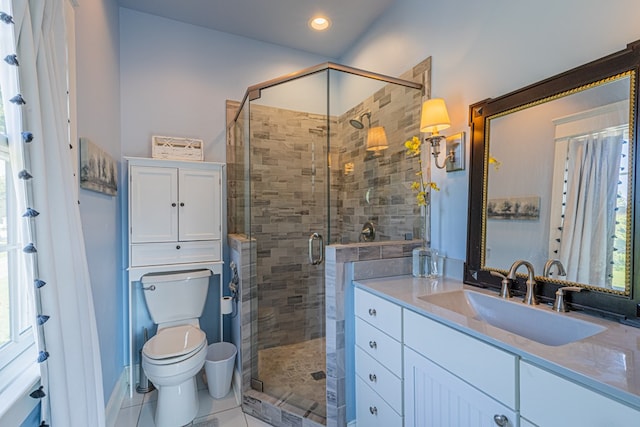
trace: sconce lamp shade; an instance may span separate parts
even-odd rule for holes
[[[439,131],[446,129],[450,127],[450,121],[444,99],[440,98],[435,98],[427,100],[423,103],[422,108],[420,127],[420,132],[428,132],[434,134],[438,134]]]
[[[367,136],[367,151],[380,151],[388,148],[388,144],[386,134],[384,129],[381,125],[368,129]]]

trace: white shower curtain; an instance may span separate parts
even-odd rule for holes
[[[617,188],[620,170],[620,161],[623,138],[622,133],[600,133],[592,135],[570,139],[568,145],[567,188],[566,201],[560,246],[559,257],[567,271],[567,280],[580,283],[588,283],[600,286],[611,287],[611,266],[613,246],[613,236],[615,232],[615,215]]]
[[[41,214],[30,220],[33,225],[29,238],[37,252],[33,251],[34,274],[40,285],[47,283],[36,291],[41,306],[38,311],[50,318],[39,329],[39,345],[42,358],[42,380],[49,402],[42,407],[42,419],[52,427],[83,426],[102,427],[105,423],[101,362],[93,302],[80,216],[74,188],[77,184],[74,178],[69,150],[66,43],[64,0],[12,0],[12,4],[20,89],[26,104],[22,106],[22,130],[33,133],[33,141],[27,144],[13,144],[12,150],[24,150],[24,166],[33,178],[28,180],[27,204]],[[9,140],[16,141],[21,138],[14,137]]]

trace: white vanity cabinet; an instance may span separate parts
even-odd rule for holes
[[[355,288],[355,326],[356,410],[358,426],[370,426],[403,427],[402,345],[400,340],[402,336],[402,310],[399,306],[360,289]]]
[[[405,374],[405,426],[433,427],[448,426],[469,427],[494,426],[501,425],[513,427],[517,426],[517,413],[511,409],[499,403],[490,397],[413,350],[405,346],[404,354]]]
[[[404,403],[405,425],[422,427],[451,425],[460,426],[492,426],[501,425],[513,427],[518,426],[516,379],[518,357],[416,313],[405,309],[403,314],[404,322]]]
[[[538,426],[567,426],[598,427],[602,426],[613,427],[624,427],[640,425],[640,411],[590,389],[527,362],[520,361],[520,413],[523,418]]]
[[[129,223],[130,267],[217,261],[221,259],[221,198],[222,164],[215,163],[174,161],[147,159],[129,159]]]

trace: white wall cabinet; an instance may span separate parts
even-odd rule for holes
[[[128,302],[129,336],[129,394],[132,395],[138,378],[134,369],[140,338],[134,323],[134,311],[140,302],[135,299],[135,285],[145,274],[196,269],[210,269],[214,275],[222,276],[222,175],[224,164],[218,163],[178,161],[141,158],[125,158],[128,162],[128,234],[129,264],[128,272],[129,288]],[[220,319],[220,337],[223,332],[222,313]],[[220,295],[222,295],[222,277],[220,277]]]
[[[218,163],[157,161],[147,159],[129,160],[129,207],[130,267],[152,265],[175,264],[214,261],[221,260],[221,197],[222,165]]]

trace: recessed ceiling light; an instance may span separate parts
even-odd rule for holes
[[[313,18],[309,21],[309,26],[315,30],[320,31],[326,30],[326,29],[330,27],[331,24],[327,17],[318,16]]]

